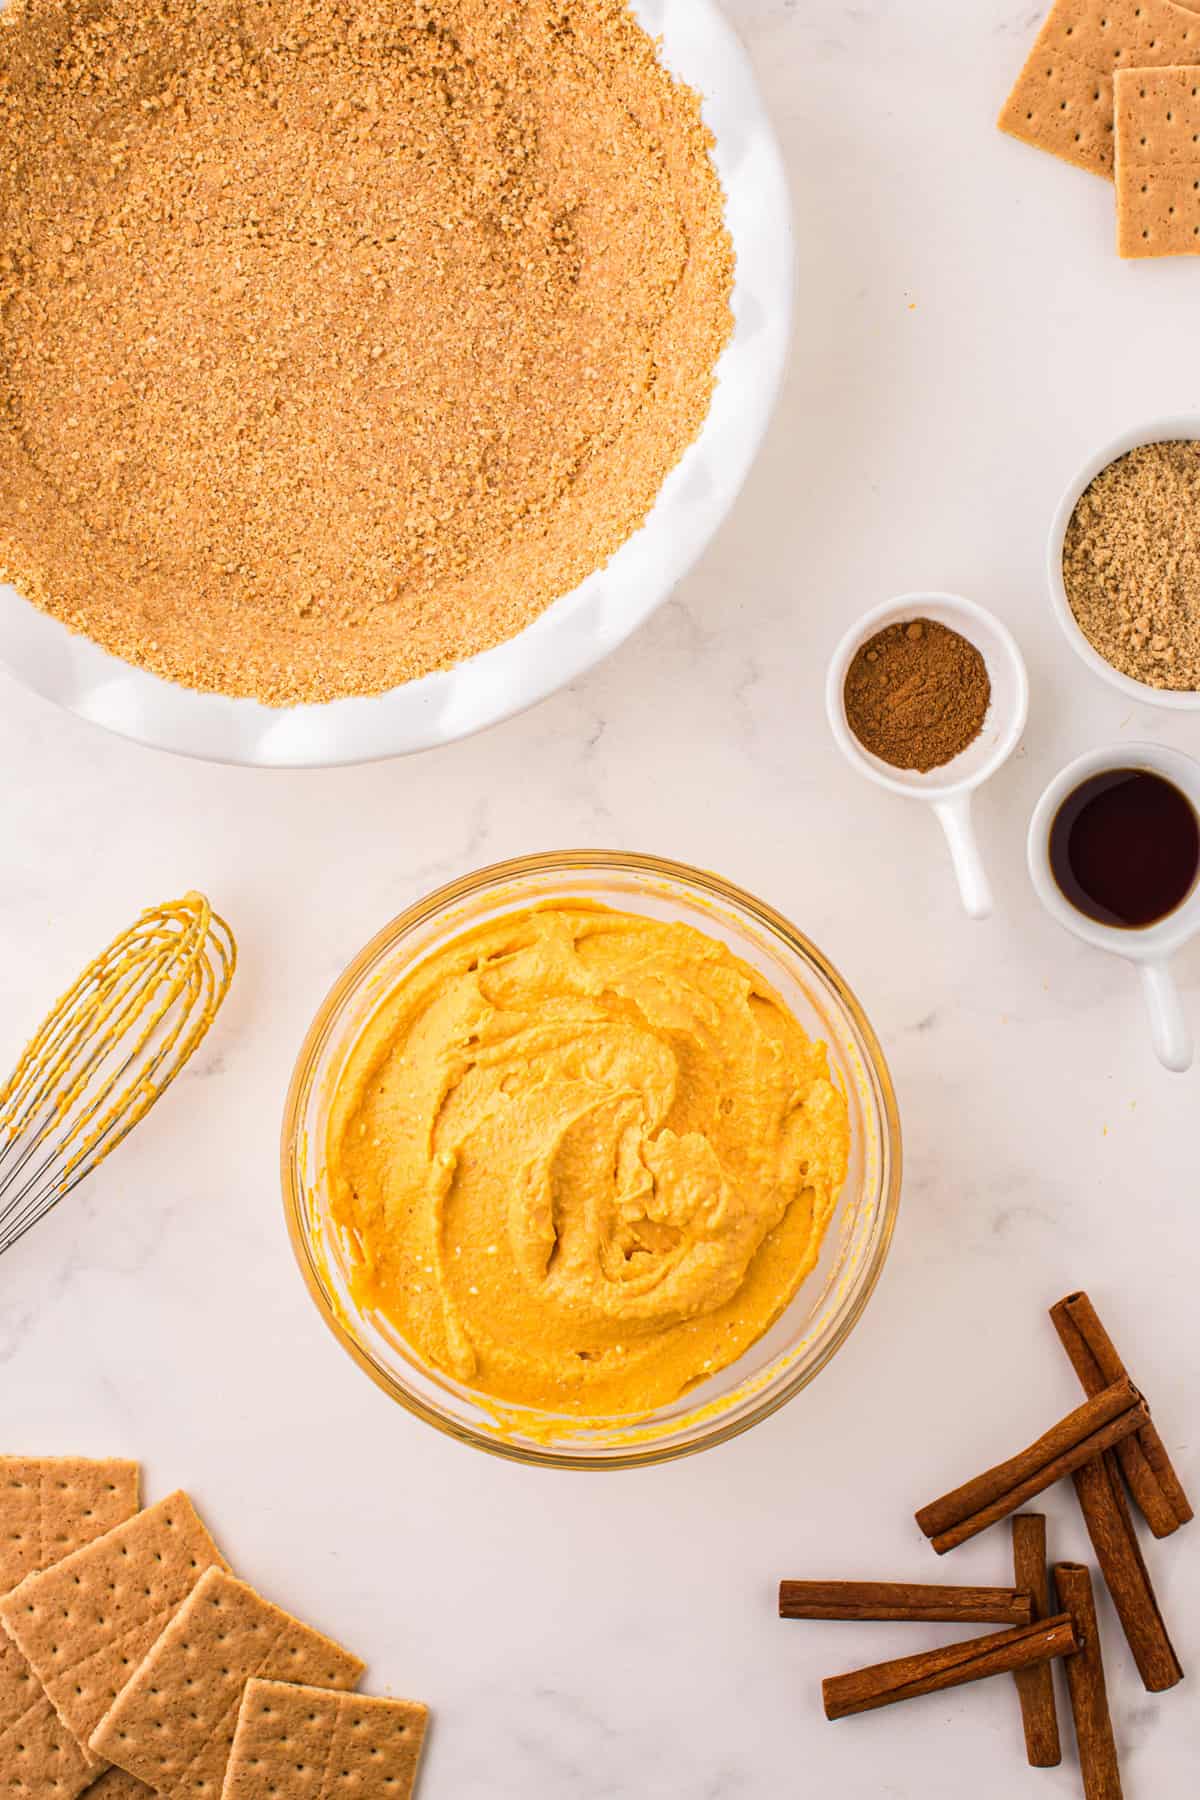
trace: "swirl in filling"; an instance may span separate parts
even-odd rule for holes
[[[847,1102],[831,1080],[824,1046],[813,1042],[756,971],[692,926],[577,905],[507,915],[443,947],[406,976],[382,1004],[352,1052],[333,1099],[326,1150],[334,1214],[353,1248],[357,1303],[387,1317],[421,1359],[491,1397],[526,1406],[593,1417],[642,1412],[668,1402],[736,1359],[780,1315],[815,1262],[848,1165]]]

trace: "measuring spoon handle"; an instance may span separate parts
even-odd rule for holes
[[[946,837],[965,910],[972,919],[984,919],[993,912],[992,891],[979,849],[973,825],[969,795],[960,795],[953,798],[932,802]]]

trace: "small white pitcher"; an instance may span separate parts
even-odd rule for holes
[[[1200,882],[1195,885],[1180,905],[1157,924],[1141,928],[1110,927],[1084,915],[1070,902],[1057,883],[1050,861],[1050,834],[1060,807],[1083,782],[1111,770],[1132,769],[1156,774],[1177,786],[1200,816],[1200,764],[1176,749],[1145,743],[1129,743],[1090,752],[1071,763],[1048,786],[1034,811],[1028,838],[1028,862],[1033,885],[1047,911],[1066,929],[1091,946],[1119,956],[1139,968],[1156,1054],[1163,1065],[1174,1073],[1189,1070],[1193,1060],[1193,1038],[1169,964],[1171,957],[1200,930]]]

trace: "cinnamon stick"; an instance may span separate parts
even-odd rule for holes
[[[835,1720],[942,1690],[1074,1654],[1079,1643],[1071,1620],[1065,1613],[1054,1618],[876,1665],[823,1681],[822,1688],[826,1717]]]
[[[1193,1517],[1192,1507],[1151,1418],[1136,1435],[1122,1441],[1117,1450],[1120,1466],[1135,1501],[1156,1538],[1169,1535]],[[1086,1292],[1080,1291],[1067,1296],[1050,1309],[1050,1316],[1086,1393],[1091,1396],[1128,1374],[1124,1364]]]
[[[1066,1660],[1066,1672],[1084,1790],[1085,1800],[1122,1800],[1122,1787],[1107,1695],[1099,1631],[1088,1569],[1078,1564],[1057,1564],[1053,1573],[1059,1602],[1073,1619],[1079,1650]]]
[[[1184,1675],[1166,1629],[1130,1515],[1114,1454],[1110,1452],[1073,1472],[1073,1482],[1095,1553],[1143,1683],[1149,1692],[1161,1692],[1175,1686]]]
[[[1061,1749],[1052,1670],[1048,1662],[1015,1671],[1015,1679],[1021,1709],[1028,1763],[1035,1767],[1053,1767],[1061,1763]],[[1033,1606],[1033,1620],[1044,1620],[1051,1612],[1046,1552],[1046,1520],[1041,1514],[1019,1514],[1012,1519],[1014,1576],[1018,1586],[1029,1593]]]
[[[956,1586],[905,1583],[783,1580],[779,1587],[779,1614],[782,1619],[823,1620],[982,1623],[1015,1625],[1031,1623],[1034,1616],[1031,1595],[1016,1588]]]
[[[1032,1446],[917,1512],[916,1521],[941,1555],[1015,1511],[1075,1469],[1141,1428],[1149,1416],[1144,1402],[1128,1378],[1112,1384],[1061,1420]]]

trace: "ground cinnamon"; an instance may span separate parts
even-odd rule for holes
[[[991,686],[984,657],[967,639],[938,622],[920,618],[887,626],[862,645],[849,668],[843,691],[848,725],[867,750],[893,767],[925,773],[952,761],[980,735],[990,703]]]

